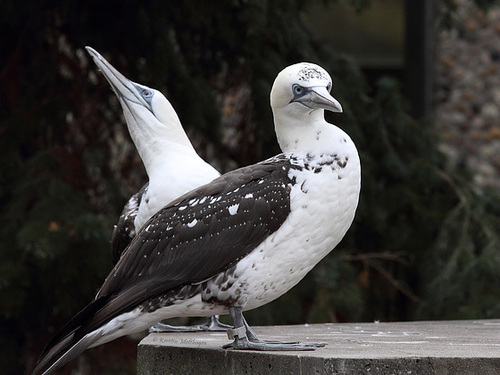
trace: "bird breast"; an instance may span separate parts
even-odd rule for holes
[[[234,299],[237,295],[237,301],[230,301],[248,310],[261,306],[279,297],[295,285],[325,256],[339,243],[352,223],[358,202],[360,187],[360,164],[357,152],[348,154],[325,154],[312,157],[308,155],[289,155],[291,166],[288,173],[291,185],[290,198],[290,213],[280,229],[269,236],[253,251],[239,262],[230,275],[217,276],[227,281],[220,290],[220,297],[229,296]],[[213,282],[210,288],[213,297],[216,287]]]

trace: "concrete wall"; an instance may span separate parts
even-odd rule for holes
[[[483,321],[387,323],[337,324],[322,324],[307,326],[290,326],[258,327],[254,329],[262,339],[275,339],[287,341],[326,342],[326,346],[310,352],[262,352],[225,350],[220,347],[229,342],[225,333],[181,333],[151,334],[140,343],[138,350],[138,375],[197,374],[260,374],[371,374],[482,374],[500,374],[500,320]]]

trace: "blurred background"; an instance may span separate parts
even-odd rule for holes
[[[172,103],[197,151],[222,173],[279,154],[269,104],[269,92],[276,74],[289,64],[304,60],[318,63],[329,71],[334,81],[332,93],[344,106],[344,114],[328,114],[327,119],[348,131],[360,151],[363,170],[360,204],[355,221],[343,242],[294,289],[276,301],[245,315],[251,325],[333,322],[500,318],[500,6],[495,0],[330,0],[312,1],[221,0],[217,2],[181,1],[25,1],[0,4],[0,330],[0,366],[5,374],[28,374],[44,345],[60,327],[91,300],[111,268],[110,235],[126,200],[146,182],[145,171],[129,137],[118,101],[84,49],[87,44],[96,49],[129,79],[161,90]],[[59,374],[134,374],[137,337],[127,337],[88,351]]]

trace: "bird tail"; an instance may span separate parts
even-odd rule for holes
[[[72,318],[50,342],[45,348],[40,357],[35,368],[31,375],[48,375],[79,355],[98,341],[103,335],[101,329],[95,329],[89,332],[88,328],[88,324],[97,311],[101,310],[107,301],[107,298],[99,298],[87,306]]]
[[[48,375],[53,373],[57,369],[78,356],[98,340],[101,335],[100,331],[94,331],[75,342],[73,335],[66,338],[52,348],[42,357],[40,359],[33,371],[32,375]],[[45,370],[41,371],[45,368]]]

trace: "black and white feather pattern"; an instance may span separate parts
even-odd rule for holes
[[[119,220],[113,231],[111,241],[111,250],[113,263],[116,264],[120,258],[123,252],[127,247],[135,236],[137,232],[135,225],[135,220],[137,216],[138,210],[143,198],[147,192],[148,188],[148,183],[146,183],[137,193],[131,196],[125,205],[120,215]]]
[[[250,252],[268,236],[279,228],[290,212],[290,191],[292,182],[288,177],[291,164],[287,157],[276,157],[267,161],[228,173],[210,183],[187,194],[155,214],[144,226],[142,231],[136,236],[123,256],[100,290],[97,297],[117,294],[117,303],[121,306],[119,312],[173,288],[178,288],[188,283],[194,284],[202,282],[228,269]]]
[[[198,285],[230,269],[271,234],[280,228],[290,211],[290,190],[293,183],[288,177],[291,164],[285,156],[278,156],[260,163],[233,171],[183,196],[154,215],[134,238],[102,286],[93,302],[73,318],[48,345],[43,354],[53,351],[52,344],[68,339],[75,343],[82,339],[85,333],[93,331],[118,316],[142,305],[144,310],[154,310],[162,306],[154,306],[153,302],[167,304],[169,299],[165,295],[175,296],[172,300],[189,297],[200,289]],[[235,303],[229,299],[225,301],[217,300],[218,304]]]
[[[102,344],[124,335],[139,331],[162,319],[177,316],[196,316],[231,313],[234,323],[248,331],[248,326],[242,323],[242,312],[261,306],[281,296],[296,284],[341,241],[353,221],[359,197],[361,178],[360,160],[355,145],[345,132],[324,120],[324,109],[338,112],[342,110],[340,103],[330,95],[331,79],[327,73],[314,64],[300,63],[286,68],[278,74],[271,92],[271,102],[278,141],[284,153],[260,163],[228,173],[197,189],[185,194],[148,218],[105,281],[94,300],[62,329],[47,347],[34,371],[35,375],[47,367],[46,375],[90,347]],[[268,348],[264,343],[257,344],[255,337],[243,348]],[[238,345],[239,335],[231,346]]]

